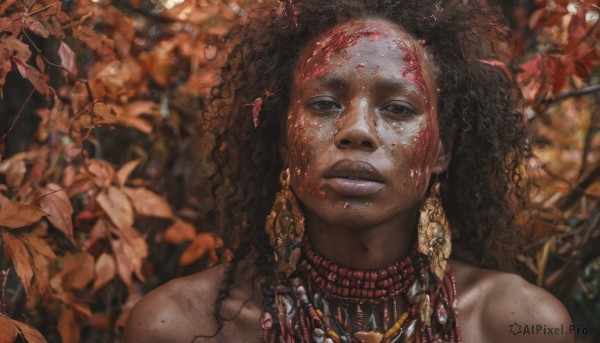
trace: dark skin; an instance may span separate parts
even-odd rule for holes
[[[281,147],[282,158],[291,171],[292,188],[304,206],[307,230],[315,249],[335,262],[355,268],[374,269],[391,264],[406,254],[414,243],[418,209],[426,195],[430,176],[444,172],[451,158],[448,147],[451,143],[440,138],[437,121],[436,90],[433,62],[428,57],[426,49],[401,28],[381,20],[366,20],[341,24],[323,35],[302,53],[293,83],[286,136]],[[452,259],[450,263],[455,271],[461,333],[463,342],[574,342],[572,335],[512,335],[508,328],[511,323],[537,324],[568,329],[571,321],[563,305],[549,293],[528,283],[516,275],[477,268]],[[224,266],[218,266],[204,272],[172,281],[145,296],[135,307],[126,326],[123,342],[192,342],[197,335],[211,336],[217,328],[212,305],[223,278]],[[254,274],[250,258],[239,265],[239,273],[221,312],[226,321],[220,333],[212,338],[197,338],[194,342],[259,342],[261,309],[260,280],[251,281]],[[340,160],[342,168],[333,168]]]

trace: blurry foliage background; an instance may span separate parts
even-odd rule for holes
[[[244,23],[251,0],[1,0],[0,11],[0,342],[117,342],[130,309],[144,293],[173,278],[196,272],[218,261],[216,250],[221,242],[202,223],[211,205],[200,181],[210,170],[202,142],[202,117],[215,77],[228,49],[226,34],[233,25]],[[518,257],[524,277],[556,294],[567,306],[576,325],[588,329],[588,334],[577,337],[581,343],[600,340],[600,125],[599,8],[595,1],[541,0],[498,1],[514,29],[516,43],[513,61],[485,61],[514,72],[527,102],[526,113],[536,154],[530,165],[538,213],[530,213],[535,222],[531,235],[523,235],[523,249]]]

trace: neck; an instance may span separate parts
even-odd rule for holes
[[[312,213],[306,212],[306,229],[313,246],[316,251],[333,262],[347,267],[359,269],[377,269],[391,265],[408,254],[415,243],[418,211],[413,209],[397,216],[385,222],[370,226],[352,227],[337,225],[333,225],[326,223]]]

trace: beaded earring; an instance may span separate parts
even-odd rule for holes
[[[304,216],[295,196],[290,187],[290,176],[289,169],[287,168],[280,173],[280,181],[282,189],[276,194],[274,204],[266,220],[265,230],[269,236],[269,241],[274,250],[277,267],[278,272],[282,272],[289,276],[295,269],[301,254],[301,243],[304,232]]]
[[[430,194],[420,210],[418,229],[418,252],[426,256],[428,261],[431,272],[440,280],[443,278],[447,262],[451,252],[451,232],[442,206],[440,194],[440,185],[437,181],[431,188]]]

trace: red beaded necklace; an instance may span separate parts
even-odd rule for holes
[[[379,270],[359,270],[337,265],[314,251],[307,236],[302,240],[302,259],[297,270],[289,277],[279,274],[276,282],[274,312],[264,311],[262,342],[267,343],[284,342],[319,343],[391,343],[412,341],[417,342],[461,342],[459,329],[456,319],[457,314],[454,277],[449,263],[442,280],[435,280],[427,267],[426,258],[414,250],[407,256],[393,265]],[[277,313],[277,318],[273,319],[270,313]],[[403,313],[398,312],[398,308],[404,308]]]

